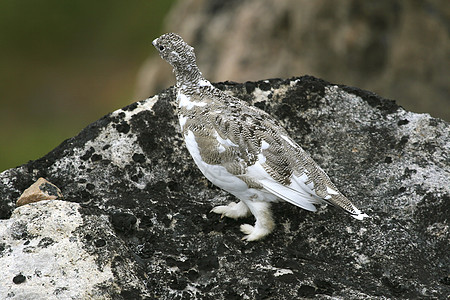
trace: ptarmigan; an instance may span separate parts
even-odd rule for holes
[[[179,121],[187,148],[203,175],[214,184],[237,197],[239,202],[213,208],[212,212],[235,219],[253,214],[256,220],[255,225],[243,224],[240,228],[245,235],[243,239],[250,241],[259,240],[273,231],[274,225],[270,208],[271,202],[276,202],[280,199],[310,211],[316,211],[314,204],[329,203],[341,208],[359,220],[368,217],[352,204],[336,187],[325,173],[313,160],[288,134],[278,121],[260,109],[247,105],[244,101],[228,95],[213,86],[203,76],[196,64],[194,49],[183,41],[179,35],[172,33],[163,35],[152,42],[162,58],[172,65],[176,78],[177,97]]]

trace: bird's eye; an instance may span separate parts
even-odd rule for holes
[[[163,51],[164,50],[164,46],[160,45],[159,48],[160,51]]]

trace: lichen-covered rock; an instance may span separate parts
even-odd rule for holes
[[[15,201],[22,191],[41,176],[61,187],[67,201],[79,203],[79,227],[60,240],[76,237],[80,248],[89,249],[87,261],[95,261],[93,272],[107,272],[98,269],[99,261],[114,261],[110,265],[115,287],[104,291],[111,298],[120,299],[120,291],[133,291],[137,298],[188,299],[280,299],[306,297],[354,299],[405,298],[442,298],[450,293],[449,266],[449,154],[450,147],[449,124],[426,114],[417,114],[405,111],[393,102],[355,88],[335,85],[307,76],[285,80],[278,79],[241,83],[221,83],[216,86],[265,110],[280,120],[293,138],[311,154],[348,198],[370,216],[368,220],[358,221],[332,207],[323,206],[314,214],[281,202],[273,207],[278,226],[268,238],[256,243],[240,241],[239,223],[252,220],[234,221],[209,213],[212,207],[232,200],[232,196],[212,186],[198,171],[183,144],[174,110],[174,89],[168,89],[153,97],[113,112],[85,128],[79,135],[66,141],[44,157],[0,174],[0,215],[7,224],[13,223],[23,206],[11,216]],[[15,275],[20,287],[40,278],[17,267],[7,279],[12,285]],[[6,243],[1,250],[2,259],[12,250],[18,257],[26,255],[18,245],[7,248]],[[65,281],[72,282],[74,273],[52,277],[58,287]],[[98,238],[107,241],[103,247],[94,247]],[[46,209],[60,215],[60,206]],[[89,229],[84,224],[92,218],[96,220]],[[115,259],[115,253],[123,253],[126,259]],[[103,224],[93,233],[94,223]],[[35,242],[47,236],[36,234]],[[48,287],[48,294],[54,293],[54,287]],[[0,259],[0,268],[5,269],[5,263]],[[141,290],[145,282],[146,294]]]
[[[143,280],[138,274],[137,264],[127,251],[122,240],[117,237],[105,216],[86,215],[78,203],[56,200],[52,201],[43,201],[17,208],[9,219],[0,221],[0,246],[1,250],[0,261],[1,270],[0,275],[0,299],[105,299],[128,295],[145,296],[146,290]]]

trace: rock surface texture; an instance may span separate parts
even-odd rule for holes
[[[277,79],[255,82],[214,84],[219,88],[265,110],[280,120],[294,139],[316,160],[345,194],[372,218],[358,221],[330,206],[323,206],[314,214],[284,203],[274,204],[274,215],[278,225],[271,236],[256,243],[248,243],[239,239],[241,235],[235,220],[227,220],[209,212],[213,206],[228,203],[233,197],[213,186],[199,173],[183,144],[175,111],[174,90],[170,88],[153,97],[118,110],[89,125],[77,136],[67,140],[44,157],[0,174],[0,268],[0,299],[30,299],[45,295],[50,299],[86,299],[282,299],[311,298],[328,299],[332,296],[342,299],[421,298],[447,298],[450,292],[449,260],[449,153],[450,147],[449,124],[426,114],[411,113],[372,93],[350,87],[333,85],[316,78],[306,76],[287,80]],[[41,176],[60,187],[66,201],[44,201],[23,206],[14,210],[17,197]]]
[[[11,218],[2,222],[0,229],[0,245],[2,252],[0,259],[0,265],[2,269],[0,273],[0,293],[1,299],[106,299],[128,298],[124,297],[136,295],[136,291],[144,291],[145,287],[142,276],[137,275],[137,264],[130,256],[130,252],[125,249],[124,241],[117,237],[106,216],[91,214],[85,214],[78,203],[55,200],[48,200],[23,206],[15,210]]]

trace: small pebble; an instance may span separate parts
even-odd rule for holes
[[[36,182],[24,191],[17,201],[16,205],[21,206],[27,204],[44,200],[49,200],[62,199],[64,198],[62,194],[60,189],[55,185],[43,178],[39,178]]]

